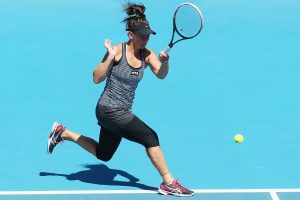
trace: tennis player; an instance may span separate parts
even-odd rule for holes
[[[93,81],[97,84],[106,80],[106,84],[96,107],[96,115],[100,129],[99,142],[65,128],[65,126],[56,122],[53,125],[48,141],[48,153],[52,153],[55,146],[65,140],[71,141],[76,143],[102,161],[109,161],[114,154],[123,138],[145,146],[147,154],[153,164],[161,176],[163,181],[159,187],[158,192],[165,195],[169,194],[179,196],[192,196],[194,192],[180,185],[178,181],[174,179],[169,171],[160,146],[157,134],[131,111],[136,89],[140,80],[143,78],[145,68],[149,66],[153,73],[160,79],[164,79],[168,73],[169,67],[169,56],[161,51],[158,57],[152,50],[146,48],[146,46],[151,34],[156,34],[150,27],[149,23],[144,13],[146,8],[141,4],[128,3],[124,6],[124,10],[127,14],[126,18],[122,21],[126,24],[126,31],[128,31],[129,41],[113,46],[110,40],[105,40],[104,45],[107,51],[101,63],[97,65],[93,73]]]

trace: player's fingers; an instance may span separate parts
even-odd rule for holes
[[[104,42],[105,49],[106,48],[108,47],[108,39],[105,39]]]
[[[159,57],[167,58],[170,56],[163,51],[161,51],[159,55],[161,56]]]
[[[162,51],[161,53],[160,51],[159,57],[161,61],[165,62],[169,60],[169,55],[165,53]]]

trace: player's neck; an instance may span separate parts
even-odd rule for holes
[[[139,56],[140,50],[140,49],[134,47],[133,43],[129,41],[127,43],[127,51],[132,54],[136,56],[137,58]]]

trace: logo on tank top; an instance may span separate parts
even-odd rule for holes
[[[132,70],[131,73],[131,75],[138,76],[139,76],[139,71],[137,70]]]

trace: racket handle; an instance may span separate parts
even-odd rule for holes
[[[169,45],[163,52],[166,54],[168,54],[170,52],[171,48]]]

